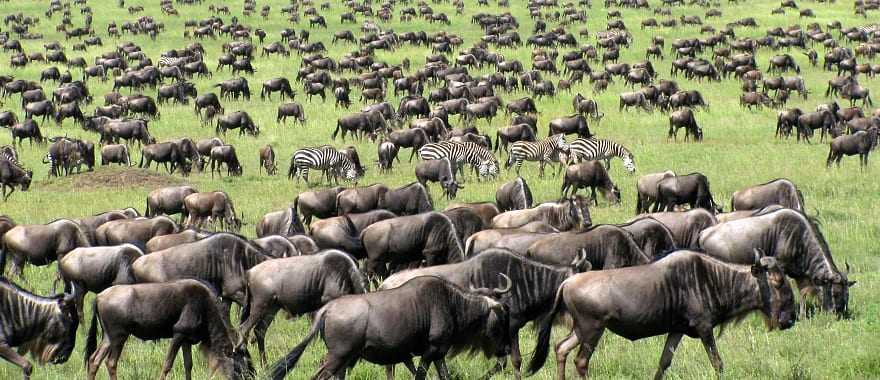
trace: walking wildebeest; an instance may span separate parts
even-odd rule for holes
[[[101,164],[102,166],[114,163],[126,166],[132,166],[131,162],[130,153],[127,145],[123,144],[115,144],[111,145],[106,145],[101,148]]]
[[[655,219],[648,217],[629,222],[625,224],[616,225],[631,234],[633,239],[642,250],[647,257],[655,258],[677,249],[676,242],[671,230]]]
[[[612,225],[598,225],[584,231],[571,231],[548,235],[535,241],[527,248],[526,255],[531,259],[551,265],[566,265],[582,255],[591,263],[593,269],[599,270],[648,264],[653,258],[646,255],[636,243],[631,234],[622,228]]]
[[[31,170],[23,168],[20,164],[14,161],[6,159],[0,159],[0,192],[4,201],[8,200],[9,196],[15,191],[15,186],[18,185],[21,191],[26,191],[28,190],[33,178],[33,173]],[[7,193],[7,188],[9,188],[9,193]]]
[[[727,264],[693,251],[678,251],[654,263],[634,267],[582,273],[567,279],[559,288],[553,308],[539,323],[536,353],[529,364],[528,373],[532,374],[542,367],[548,353],[552,323],[558,313],[568,311],[574,321],[573,334],[556,346],[557,376],[561,379],[565,377],[565,362],[570,351],[580,346],[577,363],[578,373],[584,377],[588,374],[590,360],[606,328],[630,341],[668,333],[655,379],[660,379],[671,363],[673,354],[683,335],[700,338],[716,372],[720,377],[723,367],[713,332],[714,327],[738,320],[756,309],[762,313],[769,328],[787,329],[795,324],[794,296],[775,258],[752,256],[752,266]]]
[[[206,223],[211,224],[218,223],[221,229],[229,228],[233,231],[239,231],[241,227],[241,221],[236,214],[232,201],[226,193],[222,191],[210,192],[194,193],[189,195],[184,198],[184,210],[181,214],[185,221],[184,224],[188,227],[194,226],[199,228]]]
[[[562,199],[557,202],[542,203],[535,207],[522,210],[507,211],[500,214],[493,218],[492,223],[492,228],[510,228],[519,227],[535,221],[542,221],[562,231],[573,229],[583,229],[589,227],[592,223],[588,208],[589,200],[580,195],[576,195]]]
[[[187,229],[177,233],[158,236],[150,239],[147,243],[145,253],[150,253],[159,251],[183,244],[195,242],[211,235],[211,232],[205,232],[194,229]]]
[[[412,215],[428,212],[434,209],[433,201],[426,187],[417,182],[413,182],[396,188],[389,189],[383,193],[378,199],[377,207],[394,213],[399,216]],[[342,207],[340,204],[336,207]]]
[[[689,204],[692,209],[696,207],[703,208],[713,213],[721,212],[721,208],[714,200],[710,190],[708,178],[702,174],[698,173],[692,173],[687,175],[679,175],[662,179],[657,184],[657,189],[658,197],[653,212],[664,211],[673,211],[674,207],[683,204]]]
[[[297,316],[316,311],[332,300],[346,295],[366,293],[366,280],[358,269],[357,263],[344,252],[336,250],[326,250],[313,255],[293,257],[271,260],[259,264],[247,271],[247,303],[243,308],[238,346],[245,344],[250,333],[253,329],[262,364],[266,364],[265,343],[265,335],[278,310],[285,310],[289,316]]]
[[[12,283],[5,278],[0,277],[0,348],[0,357],[21,368],[25,380],[29,379],[33,371],[33,365],[22,355],[28,352],[40,364],[50,363],[55,364],[63,364],[68,360],[75,347],[76,334],[79,323],[73,299],[68,295],[58,295],[50,297],[44,297],[29,292]]]
[[[583,115],[577,114],[554,119],[550,121],[548,131],[548,136],[550,136],[561,133],[568,135],[569,134],[576,134],[582,138],[589,138],[593,136],[589,129],[587,121]]]
[[[590,188],[591,192],[591,198],[595,206],[598,206],[598,200],[596,196],[596,191],[597,187],[605,197],[609,203],[616,204],[620,203],[621,194],[618,188],[612,181],[609,174],[602,163],[598,161],[588,161],[568,166],[566,169],[561,190],[561,196],[564,197],[571,195],[575,195],[580,188]],[[567,194],[569,189],[571,189],[571,194]]]
[[[683,212],[660,212],[647,214],[638,216],[629,221],[635,221],[646,218],[652,218],[658,221],[668,228],[672,233],[677,247],[683,249],[699,249],[699,243],[700,233],[704,230],[717,224],[719,220],[709,211],[701,208],[697,208]]]
[[[171,186],[157,189],[150,192],[147,197],[146,201],[145,216],[152,217],[163,214],[168,215],[172,215],[184,212],[184,200],[186,196],[199,192],[191,186]]]
[[[161,377],[165,378],[171,370],[178,352],[182,347],[185,377],[190,380],[192,367],[191,346],[198,343],[212,364],[213,368],[232,380],[242,380],[252,377],[253,368],[249,354],[244,347],[235,348],[235,335],[226,316],[218,305],[216,300],[220,295],[209,284],[193,279],[185,279],[177,281],[151,284],[117,285],[99,293],[95,299],[92,319],[87,338],[85,354],[89,380],[93,380],[105,358],[111,379],[116,380],[117,365],[128,337],[132,335],[144,340],[172,339],[163,367]],[[99,346],[97,343],[98,322],[103,330],[103,338]]]
[[[779,178],[766,183],[746,188],[733,193],[731,203],[731,211],[742,210],[756,210],[773,205],[777,205],[803,212],[804,210],[804,202],[802,193],[792,181],[783,178]]]
[[[476,289],[476,294],[467,292],[461,288],[438,277],[422,276],[409,281],[398,288],[376,292],[339,298],[327,304],[316,314],[311,330],[305,339],[271,368],[272,380],[281,380],[292,370],[311,341],[320,334],[329,350],[314,378],[341,377],[347,368],[361,359],[387,366],[403,362],[416,379],[424,379],[431,364],[435,365],[442,379],[448,379],[449,375],[445,360],[447,353],[468,350],[482,351],[486,356],[504,357],[509,349],[508,312],[494,297],[501,297],[510,289]],[[422,356],[417,370],[412,362],[412,356]],[[387,373],[392,376],[393,370],[388,366]]]
[[[837,269],[825,238],[815,221],[801,212],[789,209],[765,210],[755,216],[719,224],[708,228],[700,233],[699,246],[706,254],[728,262],[741,264],[747,261],[746,257],[754,249],[763,250],[778,260],[781,269],[787,275],[795,280],[801,292],[801,315],[806,317],[806,297],[818,297],[822,304],[822,309],[836,314],[840,317],[848,317],[849,287],[856,283],[848,280],[848,271],[842,272]]]
[[[870,152],[877,147],[878,127],[872,127],[865,131],[858,131],[851,135],[845,135],[836,137],[830,144],[829,153],[826,162],[826,166],[830,167],[833,162],[836,162],[838,168],[844,155],[848,156],[859,155],[860,168],[865,169],[868,164],[868,159]]]
[[[58,261],[58,270],[65,284],[65,292],[72,295],[75,303],[79,319],[83,320],[83,302],[87,292],[98,293],[113,285],[136,283],[131,268],[131,263],[144,254],[140,249],[130,243],[116,246],[102,247],[83,247],[72,250]]]
[[[2,243],[0,251],[0,275],[5,275],[5,266],[7,258],[12,261],[12,272],[23,279],[23,270],[26,263],[38,266],[48,265],[64,256],[68,252],[79,247],[89,247],[90,243],[87,235],[80,224],[68,219],[59,219],[47,224],[17,225],[5,233],[2,237]]]
[[[517,210],[522,210],[531,208],[533,203],[532,193],[525,179],[521,177],[518,177],[512,181],[502,184],[496,191],[495,198],[498,209],[502,212]]]

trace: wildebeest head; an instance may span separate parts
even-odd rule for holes
[[[450,179],[440,184],[443,188],[444,194],[447,198],[447,199],[451,200],[455,199],[457,195],[457,191],[460,189],[464,189],[464,186],[460,184],[454,179]]]
[[[589,204],[589,199],[579,195],[573,195],[564,200],[564,202],[568,203],[568,210],[570,217],[574,219],[577,224],[577,227],[582,228],[586,228],[592,224],[588,208]]]
[[[508,308],[502,299],[508,294],[512,287],[512,280],[504,274],[500,274],[499,277],[504,284],[500,287],[491,289],[485,288],[476,288],[470,285],[470,291],[484,297],[490,310],[483,325],[483,330],[481,334],[475,334],[471,346],[476,350],[480,350],[488,357],[496,356],[501,357],[509,355],[510,347],[509,320],[509,313]]]
[[[848,317],[849,313],[848,308],[848,288],[854,285],[857,282],[848,280],[849,266],[847,262],[845,272],[834,273],[830,273],[820,277],[814,278],[812,281],[814,285],[821,287],[821,299],[824,310],[832,310],[840,317]]]
[[[758,285],[760,289],[762,305],[761,310],[765,319],[765,322],[769,329],[786,329],[792,327],[795,322],[796,310],[794,300],[794,295],[782,269],[778,264],[775,257],[763,256],[763,252],[755,249],[755,262],[752,266],[752,275],[758,279]]]
[[[41,363],[61,364],[67,361],[74,349],[79,320],[73,295],[57,296],[57,311],[50,315],[43,331],[37,338],[23,345],[26,350],[30,351],[33,357]]]

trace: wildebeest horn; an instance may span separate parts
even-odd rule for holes
[[[755,248],[753,250],[755,258],[754,264],[759,264],[760,262],[761,257],[765,256],[764,255],[764,253],[762,250]]]
[[[504,294],[508,292],[509,292],[512,287],[512,282],[510,278],[504,274],[499,274],[499,277],[507,284],[501,288],[497,288],[493,289],[493,293],[498,294],[496,295]]]
[[[844,275],[848,275],[850,271],[850,264],[849,266],[848,261],[845,261],[845,270]]]

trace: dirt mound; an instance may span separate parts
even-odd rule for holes
[[[79,191],[99,190],[111,188],[133,188],[137,187],[150,188],[184,184],[185,182],[182,178],[147,169],[115,167],[98,167],[92,172],[85,172],[51,180],[44,181],[44,187],[52,189],[64,189],[68,190],[75,189]]]

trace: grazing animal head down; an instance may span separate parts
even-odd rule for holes
[[[793,326],[795,322],[796,311],[793,292],[780,265],[777,262],[775,257],[763,256],[762,252],[755,250],[755,262],[752,266],[751,271],[753,276],[758,279],[758,284],[760,291],[762,304],[761,311],[764,316],[766,324],[770,330],[777,329],[785,330]]]

